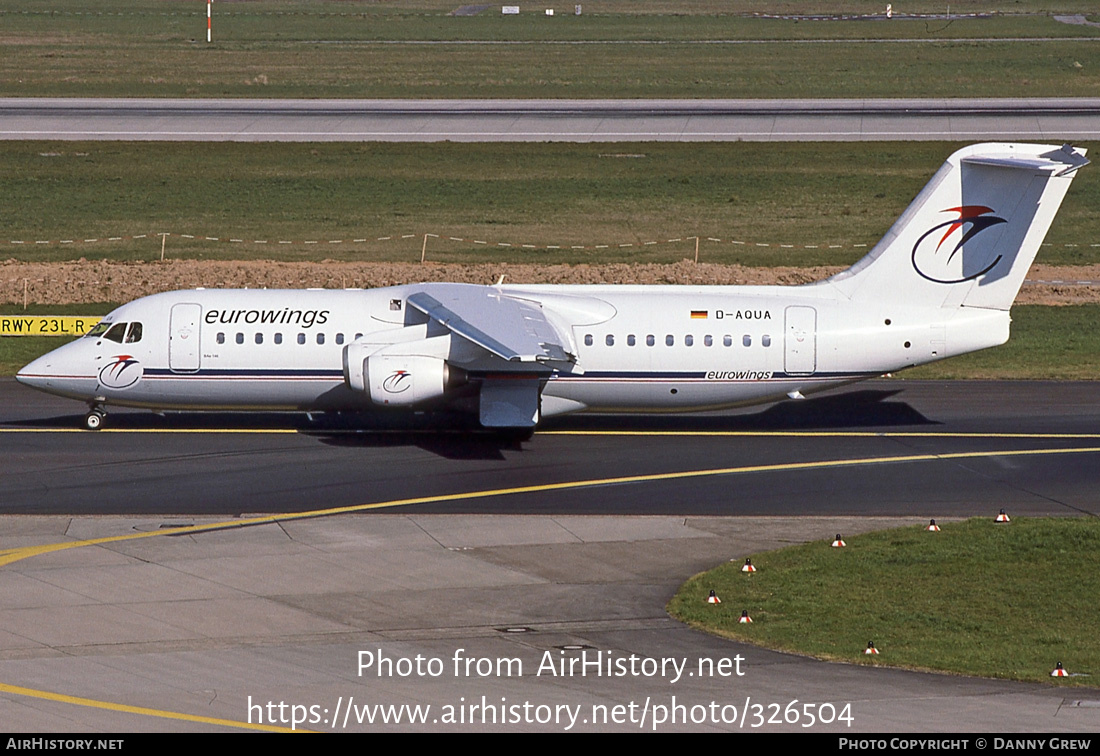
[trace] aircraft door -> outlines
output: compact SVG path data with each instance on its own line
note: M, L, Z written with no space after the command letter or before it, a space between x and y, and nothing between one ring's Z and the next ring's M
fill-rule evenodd
M169 351L169 368L176 372L194 372L200 368L200 339L201 305L182 302L172 307L170 318Z
M816 369L816 308L804 306L789 306L785 310L784 367L786 373L798 375L812 375Z

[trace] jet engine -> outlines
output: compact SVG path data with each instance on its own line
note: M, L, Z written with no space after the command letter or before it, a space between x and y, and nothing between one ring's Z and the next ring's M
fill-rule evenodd
M380 355L367 357L365 369L368 375L369 394L372 401L381 405L406 406L441 397L447 389L450 377L449 365L441 358L405 355Z
M450 389L466 383L466 372L460 369L450 366L443 357L429 354L443 346L434 339L422 339L414 341L385 345L355 342L344 349L344 371L345 381L349 388L367 393L373 403L385 406L409 406L441 397Z

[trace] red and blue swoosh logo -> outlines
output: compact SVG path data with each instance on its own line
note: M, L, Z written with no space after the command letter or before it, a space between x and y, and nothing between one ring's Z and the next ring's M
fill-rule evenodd
M957 217L934 226L924 233L914 245L912 253L912 264L917 273L927 280L937 283L952 284L973 280L991 271L1002 259L1003 255L991 255L994 250L983 244L964 250L964 246L984 231L994 226L1005 223L1006 219L990 214L994 212L991 208L979 205L968 205L946 209L942 212L959 214ZM961 251L968 255L965 260L957 257Z
M123 389L132 386L142 377L144 370L140 363L131 355L115 355L113 360L102 368L99 374L99 383L104 387L116 389Z
M385 379L382 384L383 389L389 393L395 394L402 393L410 388L412 375L408 371L402 370L397 370Z

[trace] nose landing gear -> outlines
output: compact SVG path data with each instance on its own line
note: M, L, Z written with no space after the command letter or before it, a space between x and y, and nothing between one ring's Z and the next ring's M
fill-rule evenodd
M84 425L87 430L93 431L97 431L101 429L105 421L107 413L103 410L101 406L97 404L92 404L89 411L85 416L84 421Z

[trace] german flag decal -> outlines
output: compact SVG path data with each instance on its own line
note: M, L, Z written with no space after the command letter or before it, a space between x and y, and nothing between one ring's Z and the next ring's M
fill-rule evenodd
M708 315L708 311L702 310L692 310L691 313L691 319L707 319Z

